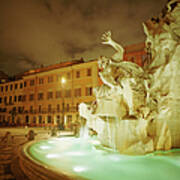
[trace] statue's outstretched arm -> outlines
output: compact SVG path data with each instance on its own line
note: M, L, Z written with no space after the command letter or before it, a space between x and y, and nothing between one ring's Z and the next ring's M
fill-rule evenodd
M102 44L107 44L113 47L119 54L123 55L124 53L124 48L122 46L111 39L111 31L107 31L109 32L105 32L102 36L102 40L103 40Z

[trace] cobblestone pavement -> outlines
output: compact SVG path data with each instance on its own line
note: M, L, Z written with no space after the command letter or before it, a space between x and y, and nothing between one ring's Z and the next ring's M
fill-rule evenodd
M18 152L18 148L22 146L23 144L27 142L27 140L26 136L30 129L31 130L32 129L37 134L35 137L36 140L45 139L49 138L50 131L42 128L0 128L0 180L29 180L21 170L19 164L17 153ZM8 138L4 139L5 135L8 132L10 132Z

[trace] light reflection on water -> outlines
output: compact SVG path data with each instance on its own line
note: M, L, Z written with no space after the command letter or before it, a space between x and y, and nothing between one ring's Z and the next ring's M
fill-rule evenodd
M170 180L168 179L179 180L180 178L180 149L173 150L164 152L160 151L153 153L141 156L134 156L122 155L109 149L101 147L96 139L88 139L84 140L76 138L70 137L72 138L58 138L44 141L33 144L30 148L30 152L31 156L47 165L58 168L62 171L63 170L71 173L75 173L80 176L88 179L97 180L114 180L118 179L129 180L135 179L142 180L146 179L147 180Z

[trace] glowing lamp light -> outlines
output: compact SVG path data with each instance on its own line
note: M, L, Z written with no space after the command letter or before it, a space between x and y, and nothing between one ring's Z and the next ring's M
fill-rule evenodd
M61 83L64 84L66 83L66 79L64 77L61 79Z

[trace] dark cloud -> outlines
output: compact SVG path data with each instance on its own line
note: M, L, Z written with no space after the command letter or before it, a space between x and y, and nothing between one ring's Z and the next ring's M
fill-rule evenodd
M141 42L144 40L144 35L141 23L154 15L158 15L167 0L151 0L147 1L141 0L86 0L28 0L1 0L0 13L0 69L10 74L14 74L27 69L36 67L41 64L47 65L61 62L67 60L77 59L82 57L86 60L96 58L103 54L110 55L114 52L112 49L101 44L101 34L108 30L112 31L113 38L124 46L130 44Z
M6 73L10 74L14 74L18 72L23 72L29 69L35 68L40 66L41 65L37 64L35 60L32 60L25 56L18 54L6 54L2 52L0 52L0 69L3 69Z
M76 44L72 43L69 41L65 42L63 42L63 46L66 53L69 54L71 58L75 58L75 55L79 53L83 53L83 52L87 51L87 48L82 47Z

